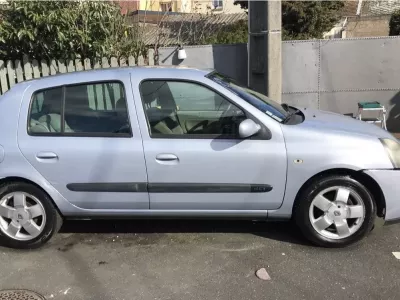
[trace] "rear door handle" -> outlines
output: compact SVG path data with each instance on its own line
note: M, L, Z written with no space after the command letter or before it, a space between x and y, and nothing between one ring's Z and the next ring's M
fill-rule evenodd
M36 157L39 159L47 159L45 160L52 159L56 159L58 158L57 154L56 154L52 152L41 152L37 153Z
M156 156L156 160L161 161L166 161L164 162L173 161L177 161L178 159L178 157L176 155L172 154L159 154Z

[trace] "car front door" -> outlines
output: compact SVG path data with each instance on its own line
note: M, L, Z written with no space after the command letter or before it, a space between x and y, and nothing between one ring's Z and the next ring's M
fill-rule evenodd
M118 76L118 80L105 73L100 74L97 82L84 82L88 79L84 73L76 73L72 82L60 84L60 79L56 77L34 82L25 93L19 124L18 143L23 154L33 167L70 202L77 207L85 209L110 210L149 209L149 199L147 191L147 177L139 128L137 122L129 74Z
M210 80L203 82L180 79L167 79L158 78L141 80L138 94L135 98L143 140L149 183L150 208L158 210L205 210L210 211L259 210L278 209L283 200L286 177L286 151L281 129L279 124L244 101L239 104L231 99L240 100L233 93L225 92ZM238 138L239 123L250 116L264 128L260 134L248 139ZM258 118L262 118L271 125L268 129ZM133 79L133 87L139 83Z

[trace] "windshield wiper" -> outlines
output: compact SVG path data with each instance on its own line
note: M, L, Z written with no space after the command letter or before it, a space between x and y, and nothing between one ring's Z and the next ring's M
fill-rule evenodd
M288 122L295 113L294 112L290 112L283 121L282 123L285 124Z
M290 112L289 106L286 104L282 104L282 106L288 113L288 114L285 119L284 119L282 123L286 123L290 120L292 116L300 112L300 110L295 108L291 108L294 110Z
M282 107L285 111L290 112L289 105L285 103L284 103L280 105L282 106Z

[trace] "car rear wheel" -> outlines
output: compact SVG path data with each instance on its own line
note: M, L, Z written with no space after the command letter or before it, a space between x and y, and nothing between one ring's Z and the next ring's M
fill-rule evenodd
M296 205L294 213L295 221L305 236L312 242L320 246L329 247L342 247L357 242L370 232L374 224L376 213L376 207L372 195L364 185L349 176L331 176L316 180L301 194Z
M52 203L48 195L40 189L33 185L21 182L18 183L14 182L4 184L0 186L0 242L2 246L25 249L26 248L36 248L47 242L52 236L52 235L58 231L62 224L62 219Z

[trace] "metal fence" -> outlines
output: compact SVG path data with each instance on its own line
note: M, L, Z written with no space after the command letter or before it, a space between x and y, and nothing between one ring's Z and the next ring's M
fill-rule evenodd
M154 51L150 49L147 57L140 56L136 59L131 56L127 58L122 58L118 59L114 57L108 58L104 57L101 59L90 59L60 60L52 59L48 61L46 60L30 60L28 56L23 56L23 60L7 61L0 60L0 94L4 93L17 83L27 80L53 75L61 73L66 73L87 70L113 67L136 66L154 65Z

